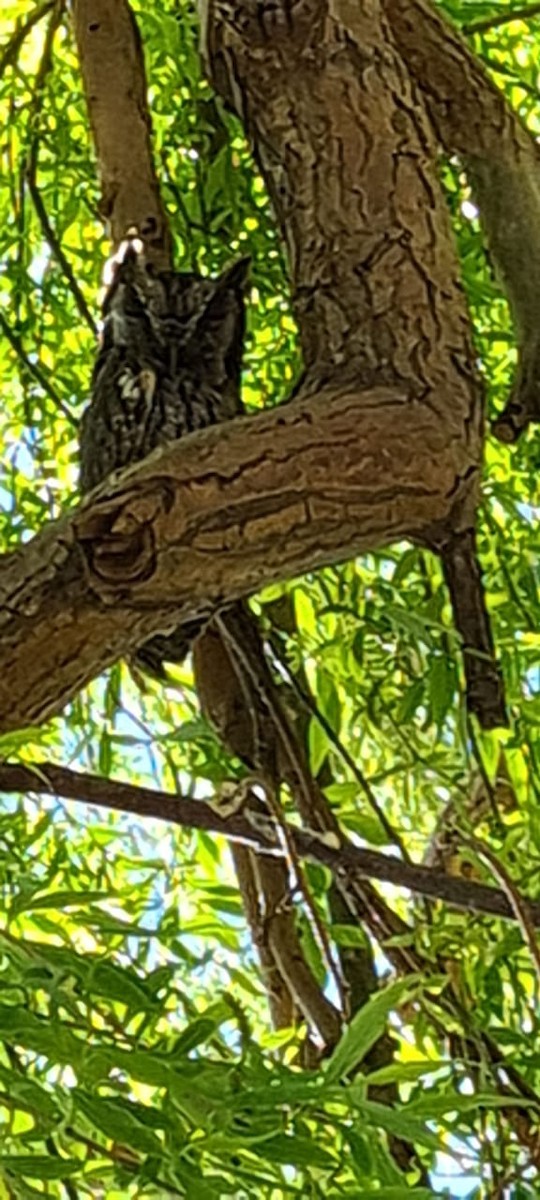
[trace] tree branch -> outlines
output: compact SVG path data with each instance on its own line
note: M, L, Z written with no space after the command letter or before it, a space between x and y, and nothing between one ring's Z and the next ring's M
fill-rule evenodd
M473 521L481 450L481 399L447 215L427 149L431 148L429 128L412 109L412 97L404 74L379 55L387 32L373 15L364 17L358 32L375 74L373 91L358 84L358 47L344 52L340 28L331 26L318 62L302 57L307 27L318 32L325 6L305 0L295 12L294 32L269 26L264 70L258 48L262 29L249 2L242 33L219 17L207 27L207 41L222 90L245 88L244 116L264 149L263 165L289 247L308 373L302 392L288 407L196 435L158 453L89 500L81 512L54 525L5 561L0 586L0 729L39 721L55 712L98 672L156 632L168 632L180 621L209 616L223 604L272 581L284 579L408 535L429 543L431 526L451 525L455 508ZM123 121L128 120L138 141L132 162L145 163L155 191L144 112L144 69L128 7L76 4L78 39L104 179L124 167ZM114 221L141 225L141 191L122 219L119 192L114 193ZM115 91L121 55L131 94ZM344 147L332 132L342 124L355 135ZM336 53L349 87L335 90ZM366 132L366 155L358 162L358 129ZM281 120L283 87L290 97L286 129ZM110 80L118 111L102 99ZM339 177L339 206L327 180ZM140 122L133 118L133 95L138 99ZM95 51L101 37L106 40L102 57ZM342 198L362 196L352 207ZM313 120L312 96L321 121ZM320 176L314 186L313 162Z
M26 376L35 380L38 385L51 400L56 407L61 411L68 422L73 427L78 425L77 420L64 403L50 382L49 377L38 364L33 362L28 355L19 336L11 327L2 312L0 310L0 327L18 358L22 377Z
M261 886L255 870L255 857L252 850L238 843L231 843L231 851L238 885L246 919L254 948L258 954L262 977L268 1000L273 1027L277 1030L294 1026L298 1015L291 991L282 975L270 945L266 925L266 893L262 894ZM277 866L277 879L284 868L284 864L277 860L270 860L270 869ZM292 916L290 910L287 914L289 922ZM286 894L286 888L281 895Z
M454 241L435 165L436 150L429 121L394 46L387 20L379 6L351 6L344 0L298 0L292 18L285 3L260 8L254 0L242 0L242 21L237 21L235 6L211 1L204 16L203 41L211 81L248 129L287 247L295 307L306 368L306 387L317 387L343 369L360 381L397 382L412 396L434 388L434 379L441 378L441 404L457 404L456 416L469 407L472 439L482 438L482 396L470 343L470 324L460 284ZM472 557L469 590L472 606L454 606L456 623L467 651L467 676L474 656L476 685L466 691L484 728L506 723L503 692L494 656L478 564ZM422 541L442 553L454 536L474 528L478 478L473 471L467 504L461 496L439 529L428 532ZM474 609L484 621L466 619Z
M146 99L146 81L142 44L136 23L126 0L75 0L73 7L74 26L89 114L96 149L102 189L101 214L110 224L113 243L118 246L130 227L136 226L144 239L148 257L159 267L171 267L171 242L167 219L160 194L152 160L150 140L150 119Z
M421 89L440 142L447 152L461 155L477 201L488 246L510 304L518 341L519 365L511 396L503 413L494 423L493 431L501 441L514 442L530 421L540 421L540 176L537 147L534 140L458 32L425 0L383 0L397 45L417 86Z
M457 438L454 414L448 429L428 395L425 403L405 402L395 389L379 389L363 394L350 388L341 391L326 389L278 409L195 434L161 450L96 491L83 507L48 526L30 542L0 562L0 730L11 729L38 722L58 711L91 678L156 632L169 632L177 623L207 616L224 604L273 581L286 579L410 535L420 537L436 517L443 521L474 462L464 430L464 444Z
M256 811L251 816L248 805L243 814L223 817L208 803L70 770L43 762L30 765L2 763L0 767L0 790L6 792L47 794L149 818L163 820L180 826L213 832L247 845L264 854L283 853L275 839L270 816L262 823ZM515 912L506 895L493 887L446 875L423 865L412 865L373 850L362 849L344 841L340 846L331 843L339 841L337 835L321 835L289 826L288 831L299 855L327 866L341 881L348 876L385 882L443 901L460 909L516 920ZM523 899L532 923L540 927L540 903Z
M515 21L526 21L540 16L540 3L529 5L525 5L520 7L507 9L502 12L494 13L488 17L478 19L474 21L468 22L461 26L462 32L469 35L488 32L505 24Z
M44 4L33 9L25 21L18 23L13 33L3 48L0 57L0 79L8 67L16 64L19 52L24 41L34 26L38 23L53 9L55 0L47 0Z
M456 627L462 638L468 710L478 715L483 728L492 728L507 724L504 692L501 673L495 658L493 639L486 605L474 530L469 529L444 541L440 551L444 575L450 594Z

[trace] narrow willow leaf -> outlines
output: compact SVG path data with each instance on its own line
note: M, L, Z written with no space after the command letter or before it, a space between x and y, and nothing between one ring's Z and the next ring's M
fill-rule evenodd
M371 1047L384 1032L389 1013L418 989L417 977L393 983L369 999L365 1005L355 1014L323 1070L324 1077L328 1083L333 1083L347 1075L360 1064Z
M56 1158L50 1155L28 1155L0 1154L0 1170L16 1176L26 1176L46 1180L63 1179L73 1175L81 1170L81 1160L73 1158Z

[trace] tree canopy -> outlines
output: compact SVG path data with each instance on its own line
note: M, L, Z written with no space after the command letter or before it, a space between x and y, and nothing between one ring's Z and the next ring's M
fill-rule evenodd
M0 185L1 358L0 767L3 914L0 924L0 1197L360 1197L535 1197L540 1162L538 1077L540 705L538 554L539 394L540 174L537 167L540 7L457 0L433 10L421 0L358 4L213 4L199 19L190 5L16 0L0 16L0 100L3 134ZM156 264L216 274L241 254L251 256L242 393L247 416L159 451L78 505L78 425L90 391L106 262L134 222ZM159 683L129 670L129 652L172 618L215 617L188 660ZM467 656L468 574L452 588L446 545L471 527L476 509L476 540L492 632ZM508 725L471 704L471 671L484 679L493 646L505 687ZM249 598L254 633L244 645L225 603ZM382 166L399 162L390 199ZM102 27L106 53L91 45Z

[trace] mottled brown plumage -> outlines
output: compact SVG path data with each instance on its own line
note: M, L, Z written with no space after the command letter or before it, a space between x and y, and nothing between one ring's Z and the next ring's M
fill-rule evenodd
M244 290L248 260L241 260L215 280L192 273L158 272L147 263L136 239L129 239L103 305L103 336L92 379L92 397L82 417L80 436L80 487L85 494L114 472L143 459L157 447L218 422L232 418L241 411L240 378L244 320ZM162 660L181 662L197 629L183 627L173 634L154 637L137 652L136 663L155 674L162 675Z

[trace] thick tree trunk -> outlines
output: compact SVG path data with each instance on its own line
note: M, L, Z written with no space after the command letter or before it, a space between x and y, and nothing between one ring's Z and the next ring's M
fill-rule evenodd
M350 13L346 0L301 0L291 9L289 5L233 1L210 5L203 36L212 82L245 123L266 181L287 249L295 304L308 378L320 382L344 373L358 387L372 387L374 383L395 384L441 413L461 438L466 424L471 446L480 456L481 394L475 373L468 315L459 279L459 267L435 163L436 156L429 124L393 44L391 33L378 0L370 0Z
M482 393L475 371L469 323L449 219L436 170L436 151L424 106L397 51L382 4L375 0L351 7L346 0L302 0L293 7L247 0L210 0L203 37L210 75L218 90L243 120L267 183L286 246L306 369L305 390L344 377L360 388L396 384L410 397L432 406L451 430L469 446L478 466L482 436ZM473 554L478 471L472 468L466 493L462 490L441 528L430 530L423 540L441 553L454 600L463 581L454 577L456 555L447 560L446 545L466 537L459 561L470 569L472 605L453 605L456 624L466 649L467 697L484 727L506 723L503 689L496 664L478 565Z
M481 399L454 245L439 181L430 128L397 53L381 7L373 0L350 13L346 2L303 1L293 7L248 2L210 5L204 37L211 79L244 121L269 188L288 253L294 303L309 378L319 382L342 371L359 386L395 383L440 411L461 438L465 421L475 454L480 455Z

